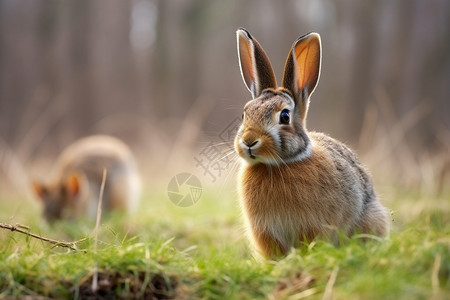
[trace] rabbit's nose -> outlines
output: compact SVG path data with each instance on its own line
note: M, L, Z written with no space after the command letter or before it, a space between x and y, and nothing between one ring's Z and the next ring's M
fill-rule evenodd
M247 141L243 140L244 145L249 148L255 147L259 144L257 143L261 143L260 142L259 138L258 140L252 141L248 142L250 141Z

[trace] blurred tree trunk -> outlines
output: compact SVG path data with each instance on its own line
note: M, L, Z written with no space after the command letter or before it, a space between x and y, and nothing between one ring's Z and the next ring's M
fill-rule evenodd
M171 90L167 88L176 83L172 82L170 77L172 65L170 59L170 54L169 41L170 37L168 27L171 20L171 15L169 10L167 1L163 0L158 0L157 3L159 14L157 22L157 26L154 55L151 61L151 70L152 76L151 78L152 94L157 99L153 104L156 112L162 112L166 109L171 110L170 103L167 102Z
M78 132L84 132L88 130L90 126L89 121L92 117L94 113L90 104L94 101L93 92L94 88L92 74L89 67L93 64L90 53L91 47L91 40L92 12L91 8L92 2L88 0L81 0L75 2L71 1L67 2L63 2L60 13L62 17L61 29L58 34L61 59L58 72L60 74L61 82L60 90L61 99L57 99L66 103L68 109L64 125L77 130L69 130L65 133L63 138L66 142L75 138Z
M234 33L237 27L247 27L261 42L271 58L278 80L290 45L295 38L310 31L318 31L322 34L324 50L323 71L320 85L314 97L310 113L311 129L323 130L351 142L358 140L367 105L377 105L377 91L384 90L395 114L399 119L416 104L426 99L432 109L415 127L408 139L426 148L433 148L433 143L442 138L435 132L450 132L449 78L450 73L450 2L445 0L393 1L358 2L347 0L269 1L141 0L157 8L155 43L145 50L136 51L130 43L132 8L141 1L128 2L119 0L33 1L0 1L0 136L13 145L41 146L55 152L53 145L46 145L47 139L64 146L76 138L97 131L127 135L139 125L115 120L113 115L126 113L143 116L153 124L163 124L154 130L169 140L179 131L179 124L195 101L206 95L215 104L214 113L206 117L205 130L211 132L222 128L210 128L210 124L225 124L237 115L248 94L243 85L238 71ZM105 127L97 127L105 118L111 118Z
M360 133L360 129L363 121L365 107L368 101L373 99L373 81L372 73L375 67L374 60L377 55L375 26L380 7L380 2L376 1L368 1L364 2L356 1L342 9L353 9L351 21L355 41L351 61L352 73L351 82L347 84L350 95L350 103L348 103L347 115L346 119L349 120L347 124L348 132L351 137L358 137Z

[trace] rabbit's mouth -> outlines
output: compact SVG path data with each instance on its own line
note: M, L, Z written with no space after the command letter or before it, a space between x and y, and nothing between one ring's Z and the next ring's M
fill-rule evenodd
M237 153L246 163L250 165L254 165L259 163L270 164L276 164L277 151L277 147L274 143L272 137L267 134L255 134L249 131L247 133L236 137L235 144L235 148Z
M259 139L249 141L247 140L241 139L239 143L239 147L241 150L242 155L244 159L247 159L256 160L256 154L258 151L258 149L261 145L261 140Z
M248 153L250 158L255 159L256 159L256 156L252 153L252 149L250 148L248 148Z
M254 165L260 163L269 164L273 164L277 162L271 158L271 153L268 153L267 145L263 145L262 139L257 139L258 143L251 143L240 141L237 147L237 151L239 155L246 163L250 165Z

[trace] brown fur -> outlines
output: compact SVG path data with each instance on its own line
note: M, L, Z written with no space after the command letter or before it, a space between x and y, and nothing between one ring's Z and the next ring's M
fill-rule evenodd
M352 151L343 144L321 133L308 132L305 127L305 120L310 97L316 86L320 73L321 49L319 35L311 34L300 38L295 42L286 61L282 88L274 88L270 86L256 86L253 100L249 101L244 108L244 120L235 138L235 148L244 161L239 177L239 189L242 208L249 232L258 250L266 257L274 257L287 252L291 247L295 247L304 241L309 242L318 236L337 242L338 234L368 233L383 236L389 231L389 220L387 211L380 203L374 191L371 179ZM272 68L264 61L257 61L256 56L246 55L255 59L240 65L243 78L253 78L255 70ZM249 33L241 29L238 33L238 46L264 53L261 47ZM283 123L278 119L282 112L290 116L289 123ZM246 81L246 85L252 92L251 87L260 83ZM259 82L274 82L270 78Z
M305 241L309 242L319 235L329 239L336 238L336 230L342 231L347 235L355 232L382 235L386 233L389 223L388 216L385 209L379 205L376 198L370 200L374 202L364 206L364 198L374 193L370 181L365 185L361 179L364 175L364 171L355 158L352 152L342 144L320 133L310 132L309 135L312 139L313 148L312 155L305 160L281 166L273 166L262 164L243 166L240 175L240 193L244 215L248 220L250 232L260 251L266 256L272 257L278 254L284 254L292 247L298 246L300 242ZM275 218L284 223L282 228L273 228L280 225L273 221L269 221ZM333 151L343 151L344 155L340 157L334 157ZM332 142L339 146L339 150L329 147ZM284 237L276 236L272 233L283 233Z
M84 138L67 147L62 153L55 164L52 176L47 183L32 182L32 186L35 193L40 199L44 206L43 216L49 221L64 218L76 219L81 216L95 217L99 193L103 175L103 169L107 170L103 202L103 211L116 210L125 212L133 210L137 204L140 191L140 181L133 156L127 146L119 140L109 136L99 135Z

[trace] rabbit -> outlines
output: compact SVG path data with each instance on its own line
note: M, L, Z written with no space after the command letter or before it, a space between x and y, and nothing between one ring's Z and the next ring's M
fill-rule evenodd
M127 145L116 138L105 135L95 135L80 139L65 149L56 161L53 171L47 183L32 181L31 186L34 193L43 204L43 216L49 222L61 219L75 220L83 216L92 219L96 217L99 196L103 175L103 169L107 171L102 203L103 211L115 210L131 213L135 211L139 200L141 182L133 155Z
M234 143L235 149L241 160L241 165L238 177L238 188L241 207L249 234L257 251L265 257L270 258L285 255L291 248L313 241L317 236L338 244L339 233L350 236L356 233L364 233L382 236L388 234L390 223L388 211L383 207L375 193L371 179L353 151L342 143L322 133L307 131L306 126L306 117L310 100L319 80L321 67L321 40L319 34L313 32L300 37L293 44L285 63L282 85L278 88L271 64L264 50L246 29L240 28L237 32L238 59L242 78L253 98L244 106L242 123L237 131Z

